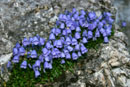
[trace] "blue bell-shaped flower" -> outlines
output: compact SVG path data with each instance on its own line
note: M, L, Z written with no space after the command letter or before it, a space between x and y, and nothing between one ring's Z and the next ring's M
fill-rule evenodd
M101 29L103 27L103 23L101 22L99 22L98 25L98 29Z
M44 58L42 54L39 56L39 60L42 62L44 62L43 58L44 60Z
M66 53L65 56L66 54L66 59L71 59L71 57L70 53Z
M92 31L88 31L88 39L90 39L94 36L93 35Z
M51 49L52 47L51 43L48 41L45 46L47 49Z
M73 47L69 46L67 46L67 48L69 51L69 52L73 51Z
M35 72L35 78L38 78L36 77L40 76L40 72L37 70L33 71Z
M75 38L78 39L82 38L81 37L79 32L76 32L75 34Z
M78 59L78 55L74 52L72 54L72 58L73 60L77 60Z
M19 43L17 42L15 46L16 48L20 48L21 47Z
M96 15L95 12L90 12L89 11L88 16L91 21L95 19L96 19Z
M71 44L71 40L70 37L67 37L65 42L68 46L69 45Z
M42 49L43 55L47 55L48 51L48 49L46 48L44 48Z
M76 31L79 32L81 31L80 27L76 27Z
M56 47L58 48L62 48L62 41L61 40L57 40Z
M127 24L124 20L122 23L122 27L126 27Z
M19 53L18 48L13 48L13 55L17 55Z
M80 50L80 45L78 44L76 45L75 46L75 50L78 51Z
M73 38L72 39L72 45L77 45L78 42L77 39Z
M66 36L67 35L67 31L65 30L63 30L62 33L62 35Z
M40 37L40 45L44 45L45 43L45 39Z
M63 29L65 28L65 24L63 23L61 23L60 28Z
M54 33L51 33L49 37L50 40L55 40L55 36Z
M41 61L40 60L36 60L35 63L35 67L41 68L40 67Z
M80 11L81 15L85 15L87 13L83 10Z
M78 51L78 57L82 56L80 51Z
M104 37L104 43L108 43L109 41L108 37Z
M36 50L33 50L31 53L30 57L33 58L37 58L37 54Z
M65 53L63 52L61 52L61 58L64 58L65 57Z
M34 38L33 36L32 44L34 45L38 45L39 44L39 40L37 36L35 36Z
M30 41L25 37L22 42L23 46L25 46L25 47L29 45L30 45Z
M10 68L11 66L11 61L8 61L7 66L7 68Z
M15 55L12 60L13 63L18 63L19 61L19 55Z
M25 51L24 47L20 47L19 49L19 53L22 57L23 55L24 57Z
M97 29L95 33L95 37L100 37L100 33L98 29Z
M83 37L82 42L84 43L88 43L88 41L86 37Z
M83 37L87 37L87 31L85 29L82 34Z
M27 67L27 61L24 60L20 66L22 68L26 69Z
M82 43L81 48L81 53L83 54L89 51L87 49Z
M65 60L63 58L61 61L61 64L64 64L65 62Z

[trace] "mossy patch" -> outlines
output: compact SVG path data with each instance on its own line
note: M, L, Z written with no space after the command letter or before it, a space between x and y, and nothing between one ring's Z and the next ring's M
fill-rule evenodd
M81 59L86 57L85 56L88 54L84 54L82 57L78 58L79 59L75 61L71 60L66 60L65 59L66 63L62 65L63 64L60 64L61 59L57 59L55 60L54 58L53 63L53 69L51 70L46 70L46 73L43 72L43 70L41 70L41 76L37 78L34 77L34 72L31 72L33 71L29 68L25 69L25 70L20 68L20 63L21 65L22 60L19 61L21 62L17 64L16 63L14 67L13 65L13 68L11 72L10 79L8 82L3 84L2 86L5 87L35 87L36 84L42 84L44 86L50 87L49 84L51 84L57 80L59 80L60 77L65 77L62 75L64 75L63 73L67 72L65 71L69 71L73 72L74 65L78 63L77 62ZM103 43L103 37L99 37L101 38L97 38L97 40L95 41L90 40L86 45L87 48L89 49L94 48L92 49L98 50L98 47L99 49L101 43ZM112 29L112 35L108 38L110 39L114 34L114 29ZM31 62L34 63L34 61Z

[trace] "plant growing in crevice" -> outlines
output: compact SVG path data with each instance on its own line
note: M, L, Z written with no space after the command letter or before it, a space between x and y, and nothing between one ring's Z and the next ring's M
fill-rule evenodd
M66 10L63 14L59 14L58 21L57 19L55 27L51 29L50 34L48 39L46 40L38 35L29 38L29 39L25 37L21 43L16 43L15 47L13 49L13 56L9 62L8 62L7 66L9 69L12 68L11 71L12 73L10 77L11 80L7 82L7 85L9 85L13 87L16 86L23 87L25 86L32 87L37 83L45 84L46 83L52 81L60 75L63 74L61 73L67 70L67 69L72 70L73 65L76 64L73 62L77 61L85 55L88 51L91 48L102 42L107 43L109 42L109 37L113 34L112 25L114 21L111 16L113 15L109 12L103 12L98 18L93 10L91 13L83 10L77 11L74 7L72 11L73 12L70 12Z

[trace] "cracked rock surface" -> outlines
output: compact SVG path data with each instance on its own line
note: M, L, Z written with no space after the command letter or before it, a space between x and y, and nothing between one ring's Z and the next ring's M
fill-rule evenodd
M37 34L46 38L47 38L50 30L54 25L56 20L59 13L64 13L62 12L66 9L71 11L74 6L77 10L84 9L90 11L96 11L96 15L100 15L103 10L114 12L114 8L111 5L111 4L110 0L34 0L36 1L32 0L0 0L0 40L0 56L7 54L11 52L13 47L16 43L17 41L21 41L24 37L28 37L33 36Z
M126 47L126 42L127 38L124 33L120 32L117 30L116 30L114 35L108 44L101 44L101 46L98 51L92 50L94 49L89 50L88 55L86 58L86 59L81 60L76 66L74 70L74 74L70 73L66 73L66 77L64 81L63 82L57 81L59 82L55 82L54 87L130 87L130 56L128 51Z
M85 9L89 11L93 10L96 11L96 15L100 15L103 10L112 12L113 15L115 15L115 11L113 6L111 6L111 0L34 0L4 0L0 0L0 53L0 61L3 65L0 64L0 68L1 66L3 67L5 71L1 72L0 74L2 74L7 81L8 77L8 74L4 73L7 72L6 65L6 61L10 58L12 54L11 53L12 49L16 42L22 40L24 36L25 37L29 37L38 34L43 37L47 38L50 30L54 25L57 18L58 14L63 12L65 9L70 10L74 7L79 10L81 9ZM130 56L126 46L127 46L127 38L124 33L120 32L117 28L114 35L110 40L108 44L101 44L101 46L97 51L93 49L89 49L88 55L85 60L81 60L74 69L74 74L67 72L65 74L64 80L58 81L52 84L53 87L130 87Z

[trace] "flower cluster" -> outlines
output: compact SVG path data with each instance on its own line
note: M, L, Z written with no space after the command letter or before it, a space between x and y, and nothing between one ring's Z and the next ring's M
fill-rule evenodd
M60 14L57 21L56 20L56 25L53 29L52 27L48 40L46 40L38 35L37 35L34 37L30 37L29 39L25 38L23 40L21 46L18 42L16 45L13 49L13 56L12 60L8 62L7 67L9 67L11 66L11 62L15 63L19 63L20 58L23 60L20 66L20 68L26 69L27 67L32 69L34 70L36 79L40 74L40 71L46 72L46 69L51 69L53 68L52 63L53 63L53 59L61 58L61 64L64 64L66 60L71 60L69 59L76 60L79 58L79 57L88 52L88 50L86 47L87 43L91 40L95 41L97 38L102 37L104 38L104 42L106 43L110 40L108 40L108 36L110 36L112 31L112 25L114 20L111 18L112 14L108 12L105 12L98 17L97 17L95 12L88 12L83 10L77 11L74 7L72 11L73 12L70 12L66 10L64 13L65 14ZM29 60L35 60L35 64L31 64L27 61ZM24 58L20 56L25 56L25 54L27 58ZM43 66L43 69L41 69L41 66ZM39 50L41 50L40 52L39 54Z

